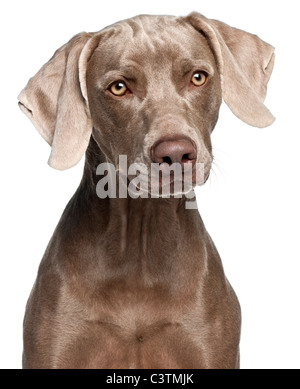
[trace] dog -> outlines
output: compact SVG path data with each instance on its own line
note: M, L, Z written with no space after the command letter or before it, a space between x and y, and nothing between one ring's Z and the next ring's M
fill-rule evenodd
M196 165L203 166L203 183L207 180L213 160L210 136L216 124L222 99L239 119L252 126L265 127L273 123L274 117L263 103L274 62L274 48L256 36L194 12L185 17L140 15L114 24L96 33L80 33L56 51L54 55L27 84L18 97L20 107L51 147L49 163L54 169L64 170L76 165L85 154L83 178L76 192L66 207L44 254L25 312L23 368L155 368L224 369L239 368L239 349L241 314L238 300L225 275L219 255L205 227L197 209L187 209L189 191L175 189L175 181L172 175L169 196L162 196L162 176L154 188L145 183L143 196L124 196L124 187L139 192L132 174L119 181L124 172L120 166L120 156L127 156L127 166L137 163L147 168L152 164L162 169L176 163L182 168L189 167L192 187L196 185ZM97 191L97 184L108 176L98 166L115 167L117 196L102 196ZM142 184L149 176L149 171L143 174ZM185 172L178 179L184 182ZM102 191L108 188L108 178Z

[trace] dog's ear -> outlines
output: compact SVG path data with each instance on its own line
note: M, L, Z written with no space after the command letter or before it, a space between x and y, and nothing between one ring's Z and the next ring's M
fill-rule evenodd
M92 124L86 95L85 74L88 59L98 43L95 34L81 33L74 37L66 44L56 51L54 55L27 84L18 97L20 108L31 120L44 139L52 146L51 154L48 162L51 167L62 170L72 167L80 161L88 145L92 130Z
M205 36L214 54L217 63L221 78L223 99L235 115L243 121L250 125L257 127L265 127L271 125L275 119L263 103L266 95L267 85L273 69L274 61L274 48L256 36L235 28L229 26L219 21L207 19L203 15L196 13L192 13L186 18L194 27Z

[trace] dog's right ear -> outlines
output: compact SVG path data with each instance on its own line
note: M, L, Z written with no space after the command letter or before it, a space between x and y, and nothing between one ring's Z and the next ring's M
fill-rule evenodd
M51 167L61 170L69 168L77 164L83 155L88 145L92 130L92 123L88 106L85 79L87 63L99 42L100 34L86 33L80 33L74 37L66 44L56 51L54 55L27 84L18 97L21 110L29 117L41 135L52 147L50 157L48 162Z

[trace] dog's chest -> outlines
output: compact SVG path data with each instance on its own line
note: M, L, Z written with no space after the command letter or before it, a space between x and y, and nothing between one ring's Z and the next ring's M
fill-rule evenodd
M127 341L137 341L142 343L161 334L165 334L173 331L181 326L181 322L184 315L178 304L175 297L173 298L164 290L152 288L136 288L134 291L121 288L117 291L111 291L102 295L99 299L94 301L94 305L89 312L89 320L96 325L98 325L101 331L108 332Z
M117 289L112 288L101 295L90 299L90 305L81 310L80 318L74 318L69 299L70 321L69 331L77 331L77 344L81 344L80 354L82 358L80 365L87 367L114 367L131 368L156 367L163 366L167 363L169 368L176 368L184 365L186 360L193 365L192 356L200 352L189 327L188 318L192 308L187 308L189 302L185 302L185 310L177 303L176 298L173 299L155 288L141 288L134 291L125 288ZM71 352L73 354L77 353L73 343L65 357ZM184 352L191 349L195 350L192 354ZM78 325L71 324L77 321ZM200 358L198 354L196 361ZM66 320L66 310L64 312ZM64 338L68 338L68 333Z
M187 329L184 321L174 320L167 310L163 316L160 312L152 312L153 318L149 318L147 310L131 309L127 307L125 310L119 312L116 319L112 320L114 316L104 315L102 320L90 321L82 334L83 338L90 337L90 346L86 351L86 356L89 367L99 367L104 368L108 367L135 368L158 368L164 366L168 368L176 368L194 365L193 358L197 361L201 360L199 347ZM192 353L186 351L193 349Z

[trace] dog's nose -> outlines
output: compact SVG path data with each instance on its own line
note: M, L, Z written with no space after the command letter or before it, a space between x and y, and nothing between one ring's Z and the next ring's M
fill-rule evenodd
M153 162L158 163L168 163L169 165L176 162L182 165L186 163L192 163L192 167L195 164L197 155L195 147L191 141L187 139L171 139L167 140L158 141L151 149L151 155Z

